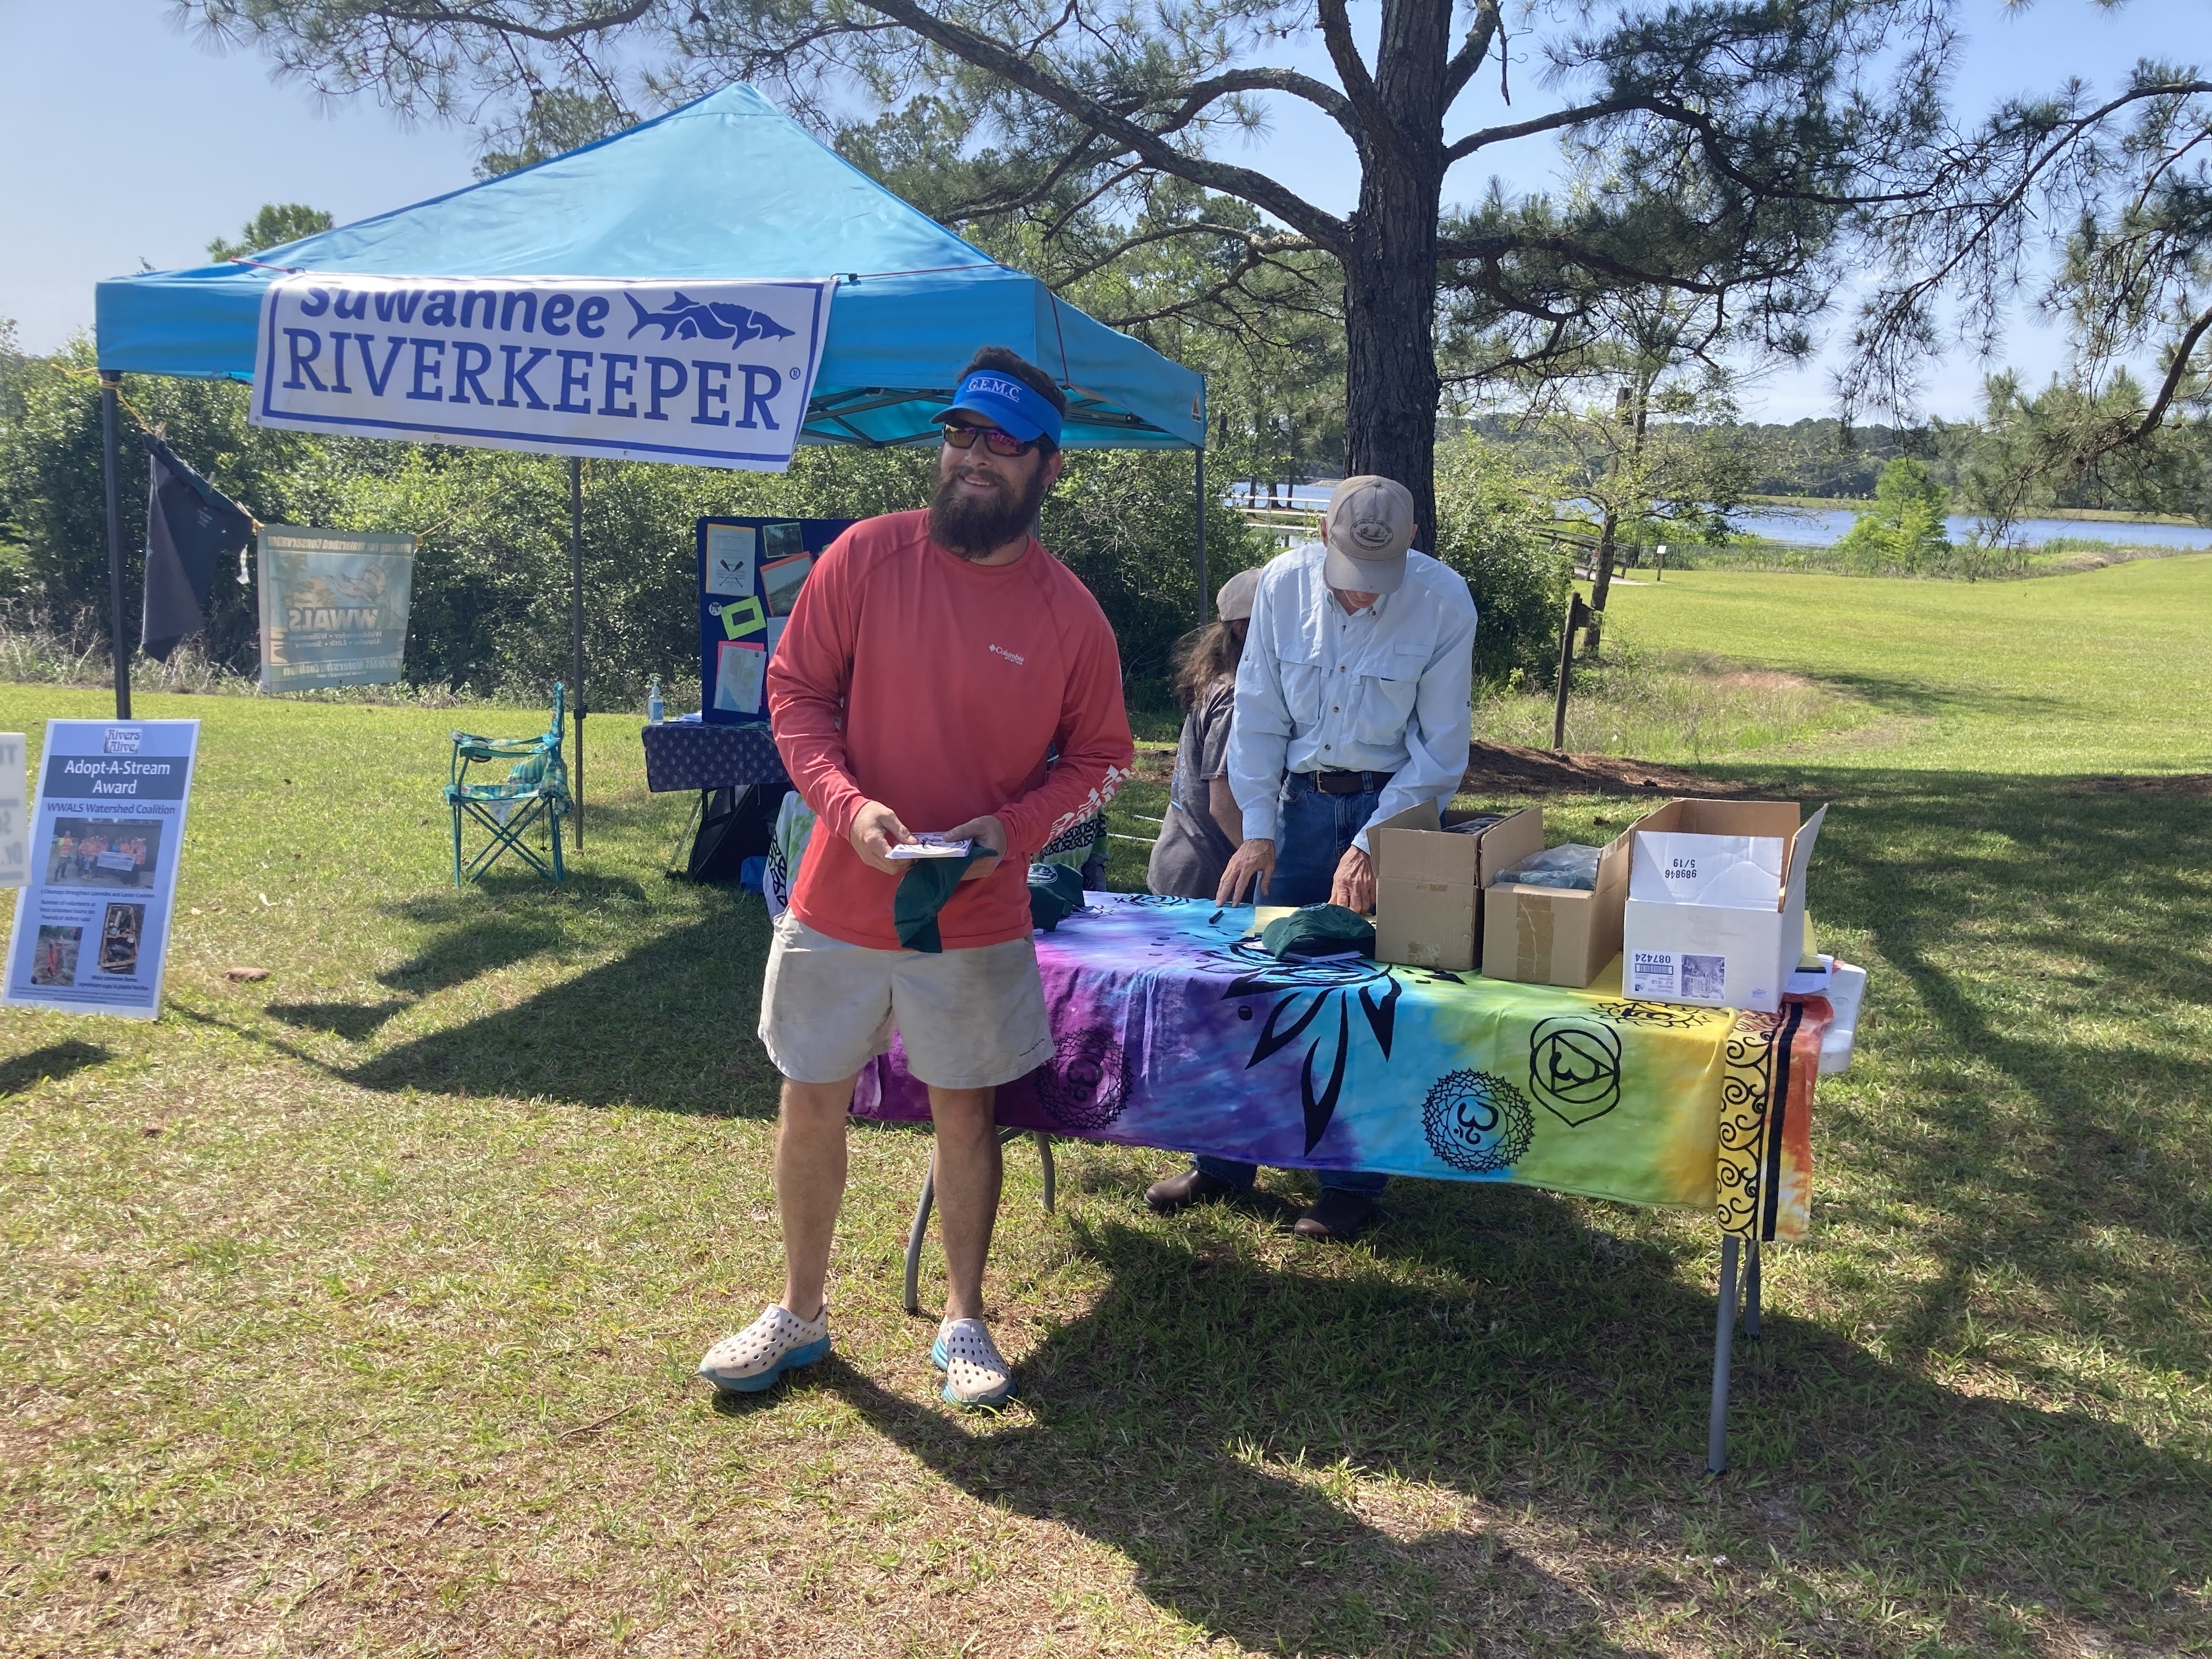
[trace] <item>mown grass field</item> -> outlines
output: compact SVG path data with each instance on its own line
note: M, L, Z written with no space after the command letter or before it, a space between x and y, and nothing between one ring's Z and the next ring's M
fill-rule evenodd
M1674 650L1735 686L1706 769L1835 802L1812 882L1822 940L1875 975L1856 1066L1820 1090L1814 1239L1769 1253L1766 1335L1741 1346L1732 1473L1702 1470L1717 1240L1704 1220L1521 1191L1401 1182L1371 1242L1322 1253L1286 1233L1305 1183L1275 1173L1254 1204L1163 1222L1139 1198L1170 1157L1066 1146L1056 1217L1042 1212L1034 1158L1017 1147L988 1296L1026 1392L1003 1417L964 1419L934 1400L924 1322L899 1311L897 1263L927 1144L910 1130L860 1129L831 1294L840 1353L799 1385L724 1407L689 1378L699 1349L776 1291L768 1153L774 1082L750 1035L766 925L757 899L662 874L686 801L646 795L632 720L593 717L587 843L565 891L513 875L455 894L436 796L449 714L196 697L149 699L139 712L207 722L164 1018L152 1025L0 1013L0 1651L10 1654L1495 1654L2152 1655L2212 1649L2212 838L2205 829L2212 558L1996 586L1702 574L1616 592L1617 628L1657 677ZM1689 749L1626 679L1593 738ZM0 730L102 710L98 694L0 687ZM1594 796L1546 802L1553 840L1602 836L1634 805ZM1115 828L1138 835L1158 789L1124 796ZM1143 848L1116 842L1116 880L1130 884ZM1739 665L1791 687L1771 708Z

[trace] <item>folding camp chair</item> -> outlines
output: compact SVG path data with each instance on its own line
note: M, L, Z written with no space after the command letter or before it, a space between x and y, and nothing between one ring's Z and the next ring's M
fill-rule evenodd
M557 883L564 879L561 841L562 818L570 808L567 770L562 757L564 689L558 682L553 686L550 728L535 738L493 738L456 731L451 733L453 750L446 797L453 814L454 884L479 877L504 852L513 850L542 875ZM464 863L464 815L489 834L489 842ZM471 767L510 763L504 781L468 781ZM534 825L544 828L550 841L550 865L522 839Z

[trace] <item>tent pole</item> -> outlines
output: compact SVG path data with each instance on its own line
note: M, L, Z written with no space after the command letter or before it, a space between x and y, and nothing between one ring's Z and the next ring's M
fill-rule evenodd
M123 617L122 526L119 502L119 462L117 435L117 404L120 379L118 371L100 372L106 532L109 569L111 641L117 720L131 719L131 665L125 636Z
M1204 449L1202 443L1194 450L1194 467L1197 524L1196 548L1198 626L1204 627L1209 613L1208 572L1206 538L1206 497Z
M573 684L572 702L575 750L573 769L574 847L580 852L583 846L584 754L584 725L586 711L584 682L584 625L582 552L582 491L580 457L569 457L572 586Z

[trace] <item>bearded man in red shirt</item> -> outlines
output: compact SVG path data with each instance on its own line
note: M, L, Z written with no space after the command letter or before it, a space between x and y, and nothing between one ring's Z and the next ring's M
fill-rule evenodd
M985 348L971 362L949 408L932 507L860 522L835 541L810 573L767 672L770 717L785 767L818 818L768 957L759 1035L783 1079L775 1174L787 1262L785 1296L749 1328L708 1349L699 1372L717 1388L753 1393L830 1352L825 1274L846 1173L846 1117L858 1073L899 1031L912 1073L928 1085L935 1139L935 1188L947 1259L948 1302L933 1351L949 1402L994 1407L1014 1394L1014 1377L983 1320L982 1279L1001 1188L994 1088L1033 1070L1053 1052L1031 933L1026 866L1054 836L1102 808L1133 763L1114 634L1092 596L1035 538L1038 506L1060 474L1064 396L1044 373L1004 348ZM974 843L973 860L931 915L946 869L897 855L920 832Z

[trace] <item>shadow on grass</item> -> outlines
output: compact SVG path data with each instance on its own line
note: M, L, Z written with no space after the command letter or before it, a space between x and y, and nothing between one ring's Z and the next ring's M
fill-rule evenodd
M18 1094L42 1082L58 1080L112 1058L112 1051L101 1046L73 1039L52 1043L0 1062L0 1095Z
M413 1005L406 999L387 999L375 1003L269 1004L265 1012L271 1017L295 1028L334 1034L354 1042L366 1040L391 1019Z
M1932 1258L1937 1271L1832 1280L1832 1326L1780 1316L1741 1352L1729 1479L1701 1480L1713 1304L1673 1257L1577 1219L1602 1212L1524 1191L1400 1182L1376 1250L1394 1272L1358 1271L1359 1256L1285 1273L1252 1261L1225 1221L1076 1226L1077 1243L1111 1269L1104 1299L1045 1341L1024 1367L1027 1404L1001 1424L968 1427L840 1371L825 1377L886 1434L965 1490L1029 1514L1056 1516L1127 1554L1160 1605L1247 1644L1351 1654L1468 1645L1455 1631L1496 1630L1498 1645L1603 1647L1589 1605L1531 1565L1421 1522L1416 1487L1402 1516L1350 1511L1328 1490L1330 1466L1387 1469L1586 1536L1589 1593L1617 1608L1674 1589L1638 1575L1687 1553L1779 1561L1762 1626L1816 1645L1886 1646L1888 1634L1809 1627L1789 1598L1822 1581L1886 1583L1967 1650L2026 1650L2001 1601L2038 1602L2169 1650L2202 1613L2182 1589L2212 1578L2212 1485L2193 1408L2176 1405L2171 1446L2154 1446L2109 1418L2162 1407L2043 1409L2000 1396L2084 1398L2083 1345L2129 1356L2136 1380L2212 1371L2202 1242L2212 1235L2203 1130L2212 1101L2205 1006L2212 1003L2212 830L2197 799L2063 778L1802 768L1759 765L1800 799L1836 800L1813 872L1811 907L1822 930L1868 951L1873 976L1857 1073L1827 1086L1817 1111L1816 1228L1848 1191L1857 1248ZM511 1009L397 1048L348 1074L356 1083L705 1111L772 1112L774 1078L750 1036L768 927L757 901L731 896L726 909ZM1977 1354L1991 1319L2015 1321L1986 1396L1939 1385L1926 1372ZM1990 1285L2008 1273L2035 1306L1992 1306Z
M708 919L672 929L641 948L497 1013L405 1043L339 1074L358 1086L554 1098L591 1106L635 1105L673 1111L773 1115L777 1078L754 1036L769 922L757 896L717 890ZM461 918L415 959L383 977L393 988L422 994L556 946L562 925L558 915L516 918L486 909L475 923ZM610 893L635 885L606 883Z
M1001 1422L972 1420L891 1394L844 1367L822 1377L884 1435L975 1498L1067 1525L1127 1556L1146 1596L1208 1632L1260 1650L1344 1655L1466 1650L1615 1652L1600 1622L1674 1584L1685 1553L1738 1562L1724 1595L1741 1630L1855 1649L1879 1632L1820 1624L1798 1597L1827 1574L1879 1574L1917 1601L1948 1601L1962 1632L2004 1615L1999 1598L2051 1601L2142 1630L2179 1632L2175 1583L2202 1582L2212 1526L2212 1470L2102 1421L1955 1395L1802 1320L1770 1319L1765 1338L1741 1344L1731 1476L1710 1483L1701 1467L1714 1304L1663 1256L1582 1225L1574 1206L1534 1193L1432 1188L1411 1194L1381 1249L1419 1258L1421 1285L1343 1258L1313 1271L1282 1272L1248 1261L1209 1225L1074 1224L1076 1245L1110 1269L1111 1288L1087 1316L1054 1332L1022 1366L1023 1402ZM1577 1537L1580 1582L1564 1584L1530 1559L1534 1532ZM1480 1500L1479 1528L1440 1524L1436 1487ZM1364 1482L1354 1510L1331 1479L1344 1468L1401 1477L1403 1486Z
M1889 1086L1911 1103L1903 1110L1852 1112L1844 1121L1856 1163L1883 1172L1884 1185L1929 1212L1924 1242L1945 1264L1905 1331L1891 1333L1892 1354L1955 1350L1969 1335L1966 1285L1985 1271L2015 1272L2059 1296L2069 1314L2148 1366L2198 1375L2212 1370L2212 1328L2200 1316L2212 1209L2201 1150L2212 1092L2205 1011L2212 997L2212 833L2201 803L2177 792L2113 792L2075 780L1958 779L1936 775L1801 772L1794 781L1806 795L1853 798L1823 833L1809 896L1816 918L1865 932L1879 966L1869 987L1870 1036Z
M1982 686L1962 686L1834 669L1807 669L1804 677L1869 703L1884 713L1918 718L2000 715L2028 725L2041 718L2074 715L2079 705L2068 698L2039 696Z

